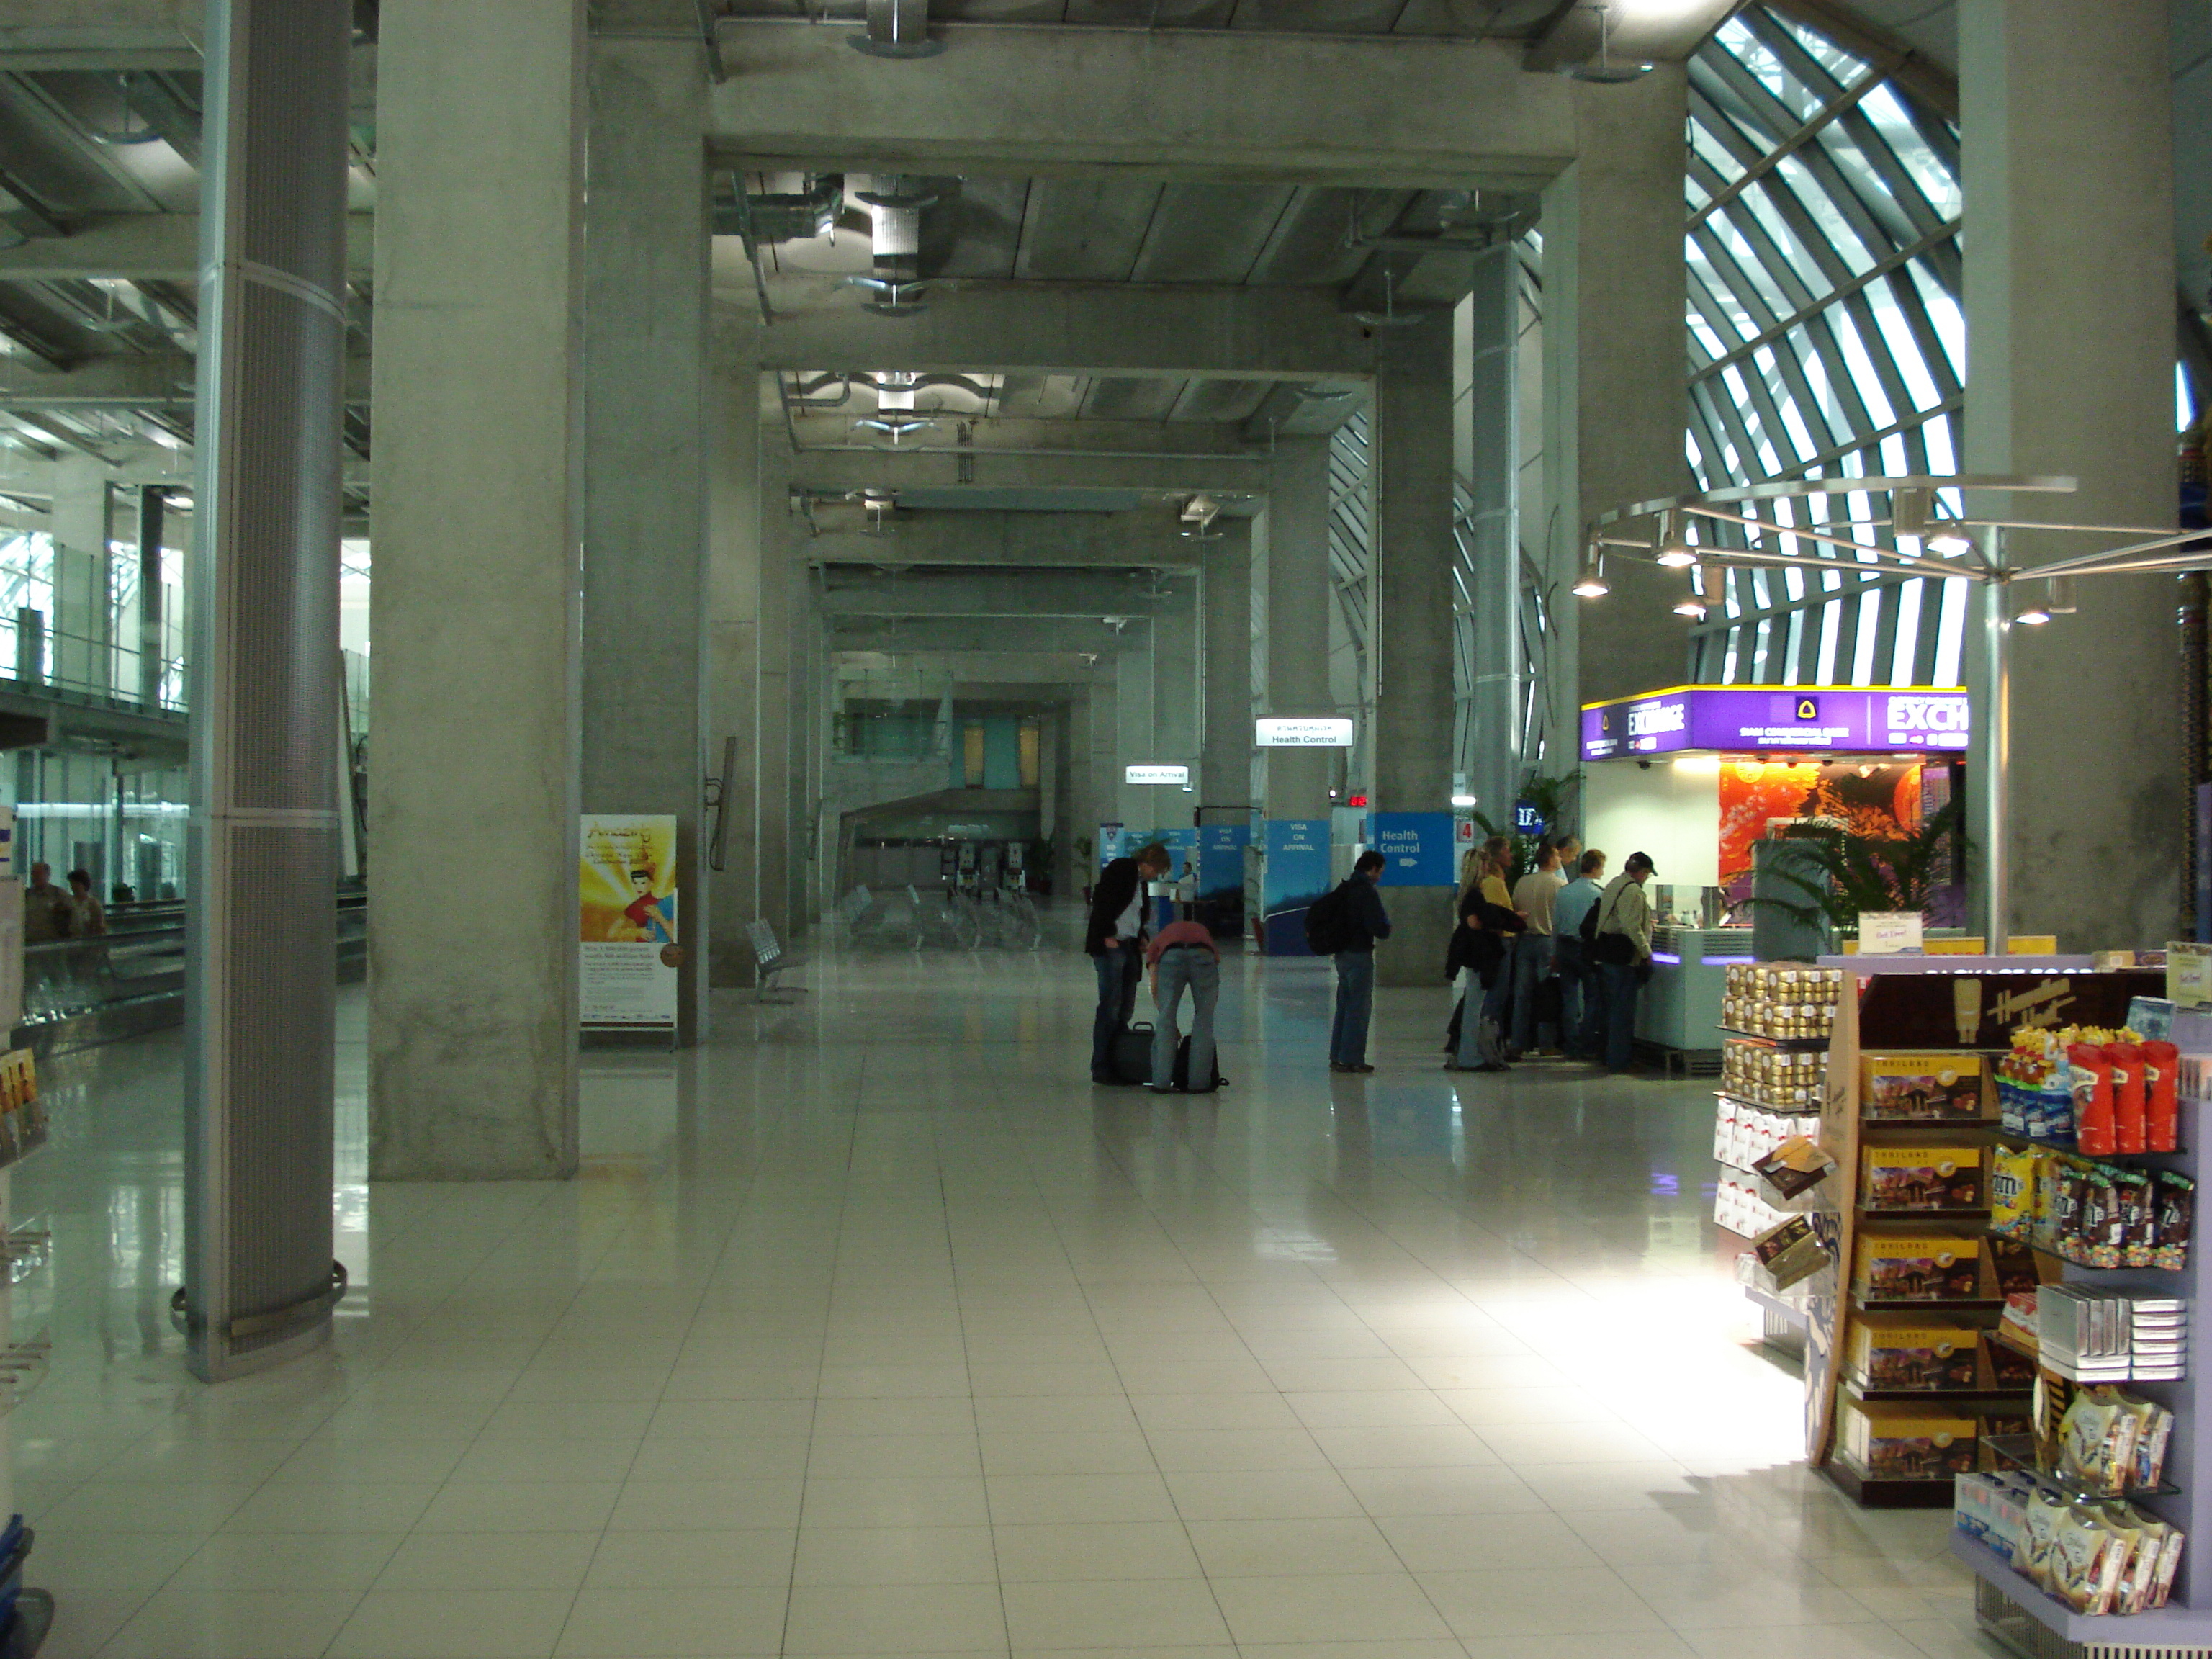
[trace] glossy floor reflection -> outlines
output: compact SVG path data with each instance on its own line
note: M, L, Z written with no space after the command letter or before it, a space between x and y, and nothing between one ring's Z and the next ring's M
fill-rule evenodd
M212 1391L185 1378L166 1313L181 1235L174 1040L111 1048L52 1091L56 1144L18 1174L17 1212L52 1218L53 1374L13 1416L22 1504L40 1532L33 1577L61 1598L52 1659L253 1659L946 1654L1398 1659L1875 1659L1983 1655L1939 1515L1857 1513L1796 1467L1798 1387L1764 1358L1707 1226L1711 1087L1525 1066L1500 1079L1441 1071L1442 990L1381 993L1371 1079L1327 1073L1325 966L1231 962L1223 994L1224 1094L1175 1101L1087 1085L1090 969L1073 951L970 957L844 954L817 945L805 999L779 1008L729 997L716 1042L697 1054L586 1055L584 1177L563 1185L364 1185L360 994L344 1003L339 1250L355 1282L330 1355Z

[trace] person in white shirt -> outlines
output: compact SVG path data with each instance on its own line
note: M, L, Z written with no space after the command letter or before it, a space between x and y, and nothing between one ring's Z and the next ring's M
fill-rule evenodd
M1547 836L1539 843L1536 866L1519 879L1512 891L1512 906L1528 923L1513 951L1514 989L1510 1060L1522 1053L1536 1051L1542 1033L1536 1017L1536 998L1541 983L1553 976L1554 956L1553 903L1566 880L1560 872L1559 847Z

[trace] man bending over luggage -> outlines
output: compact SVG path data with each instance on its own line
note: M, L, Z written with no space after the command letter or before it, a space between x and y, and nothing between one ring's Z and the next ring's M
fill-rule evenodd
M1118 857L1107 865L1093 890L1084 946L1097 971L1097 1000L1094 1018L1091 1071L1093 1084L1111 1085L1120 1082L1112 1067L1115 1036L1130 1021L1143 971L1142 949L1147 934L1145 918L1147 884L1164 876L1170 863L1165 846L1152 842L1131 857Z
M1219 985L1219 961L1211 932L1203 923L1184 918L1170 924L1153 939L1148 951L1157 1012L1152 1050L1151 1090L1162 1093L1181 1087L1193 1092L1209 1092L1215 1085L1214 1015ZM1173 1073L1178 1045L1177 1011L1184 989L1190 991L1193 1008L1189 1055L1185 1079L1178 1085Z

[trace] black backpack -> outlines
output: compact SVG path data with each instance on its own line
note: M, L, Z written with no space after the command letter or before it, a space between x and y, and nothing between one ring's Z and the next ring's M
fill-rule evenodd
M1349 897L1342 884L1316 900L1305 912L1304 928L1307 946L1316 956L1333 956L1347 949L1352 941L1353 927Z

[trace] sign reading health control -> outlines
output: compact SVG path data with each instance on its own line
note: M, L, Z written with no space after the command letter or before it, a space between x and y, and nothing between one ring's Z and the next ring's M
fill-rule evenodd
M1379 879L1384 886L1449 887L1455 884L1454 824L1451 813L1380 813L1372 814L1370 846L1387 860Z
M1354 721L1349 718L1334 717L1306 718L1270 717L1255 720L1255 746L1261 748L1281 748L1351 747L1354 741Z
M1893 751L1915 750L1960 751L1969 746L1969 696L1960 689L1881 690L1738 687L1682 687L1640 697L1584 706L1582 716L1582 758L1588 761L1692 750Z

